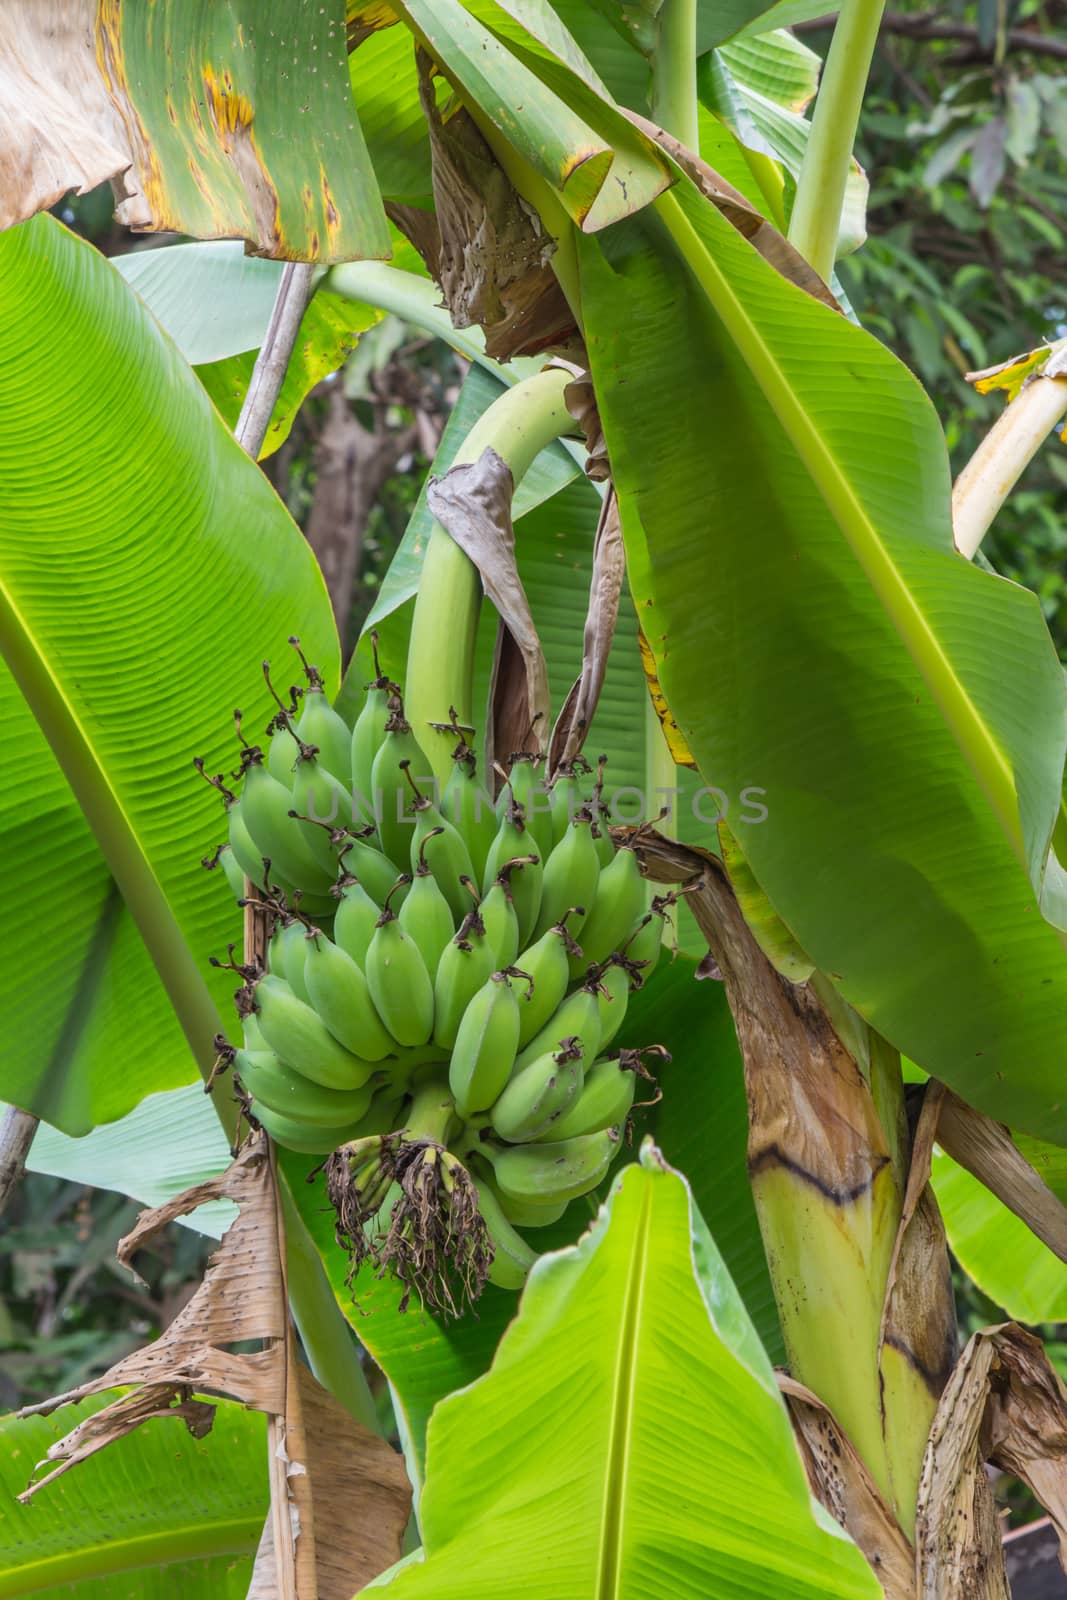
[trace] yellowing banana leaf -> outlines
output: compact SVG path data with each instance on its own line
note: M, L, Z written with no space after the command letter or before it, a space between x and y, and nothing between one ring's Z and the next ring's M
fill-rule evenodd
M859 1552L811 1499L773 1372L684 1180L648 1145L620 1177L594 1226L575 1247L544 1257L535 1267L488 1374L438 1405L429 1425L426 1481L420 1508L424 1556L372 1585L402 1596L499 1598L501 1571L515 1571L529 1600L601 1595L637 1600L747 1600L752 1594L876 1599L881 1589Z
M326 590L308 548L277 498L221 422L189 367L120 275L89 245L45 216L0 237L0 650L6 663L0 685L13 774L0 806L8 898L27 912L5 920L3 941L4 1097L72 1134L122 1115L148 1093L192 1080L197 1056L206 1063L233 985L207 968L207 958L240 937L239 917L224 886L197 865L226 836L222 808L191 767L198 754L213 772L233 769L238 752L231 715L239 704L253 739L270 715L259 662L290 658L287 635L298 632L332 688L338 677L338 646Z
M1042 919L1038 899L1059 799L1065 747L1064 678L1034 596L960 559L951 542L947 454L934 412L915 380L876 340L779 277L687 183L603 236L579 239L583 308L601 412L619 491L631 584L669 704L706 780L734 796L748 783L765 789L766 820L734 830L755 876L794 938L864 1017L910 1057L992 1116L1043 1137L1067 1143L1067 1102L1062 1091L1067 1021L1067 962L1059 933Z
M179 1418L155 1418L48 1487L27 1508L15 1502L50 1446L113 1397L106 1396L64 1408L50 1417L0 1418L0 1598L65 1596L77 1600L162 1600L180 1593L189 1600L244 1600L269 1503L266 1418L228 1401L217 1402L213 1427L204 1439L193 1439Z
M329 0L294 11L288 0L233 0L225 6L72 5L7 8L0 22L0 89L5 107L5 130L0 145L0 227L7 227L53 204L71 187L83 192L111 177L125 194L116 213L122 223L154 231L173 230L198 237L243 236L262 254L284 259L330 261L389 255L387 224L349 87L344 0Z

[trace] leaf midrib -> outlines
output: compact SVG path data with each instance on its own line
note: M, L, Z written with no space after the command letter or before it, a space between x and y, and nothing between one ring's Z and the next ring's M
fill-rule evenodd
M730 332L758 386L810 474L828 508L942 711L959 747L997 817L1004 834L1029 880L1029 865L1022 833L1015 782L1010 763L955 671L940 642L897 569L889 551L824 438L793 391L791 383L734 290L690 222L674 193L669 191L653 202L689 270Z
M628 1485L634 1392L637 1370L638 1331L640 1326L646 1286L648 1245L653 1185L646 1183L643 1187L640 1215L635 1232L626 1284L615 1366L614 1397L608 1444L595 1595L595 1600L616 1600L621 1592L626 1491Z
M199 1066L206 1075L215 1057L212 1039L223 1029L218 1010L132 822L95 751L75 709L48 662L7 584L0 578L0 652L55 757L129 909ZM221 1119L225 1122L230 1108L217 1105Z
M113 1576L137 1570L230 1555L254 1555L262 1533L264 1513L215 1522L194 1520L175 1528L121 1540L105 1539L96 1545L84 1546L0 1572L0 1600L7 1600L95 1578ZM25 1511L28 1522L32 1517L32 1508Z

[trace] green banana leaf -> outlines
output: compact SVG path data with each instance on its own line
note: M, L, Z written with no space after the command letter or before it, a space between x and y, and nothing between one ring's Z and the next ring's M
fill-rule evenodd
M188 366L117 272L90 246L44 216L0 235L0 486L0 701L12 759L0 813L9 902L25 909L3 925L4 1097L72 1134L122 1115L147 1094L194 1078L196 1054L206 1064L233 983L208 971L207 958L240 937L240 922L226 888L196 865L226 835L221 806L192 770L194 754L216 772L236 765L233 706L242 705L253 738L270 714L259 662L290 658L287 635L298 632L332 688L338 676L338 646L326 590L310 552L272 490L221 422Z
M242 236L255 244L258 252L284 259L331 261L389 255L388 228L348 83L344 0L301 7L298 18L288 0L231 0L226 6L100 6L95 25L61 27L45 13L29 12L23 57L15 59L7 137L38 151L39 169L30 160L25 192L8 197L4 212L14 222L58 200L71 187L83 190L114 176L129 197L119 208L120 221L207 238ZM17 61L50 61L53 75L46 97L28 68L21 80Z
M26 1595L68 1597L74 1600L168 1600L178 1593L195 1600L244 1600L269 1504L266 1418L228 1401L218 1401L211 1433L195 1441L179 1419L155 1418L74 1468L24 1506L15 1502L50 1446L115 1396L106 1395L60 1409L53 1417L0 1418L0 1598L7 1600Z
M951 545L948 460L935 413L913 377L874 339L779 277L685 180L644 215L579 244L583 308L601 411L619 489L630 579L667 698L705 778L734 798L749 783L766 790L767 821L742 828L741 843L755 876L797 942L866 1019L914 1060L994 1117L1058 1143L1067 1142L1063 1078L1067 966L1059 933L1043 919L1037 898L1059 801L1065 742L1064 678L1034 596L961 560Z
M932 1165L933 1184L953 1255L978 1288L1013 1319L1030 1324L1054 1323L1067 1320L1067 1266L980 1182L941 1151L935 1149ZM1063 1150L1020 1140L1024 1153L1061 1200L1067 1200L1067 1168Z
M499 1597L502 1571L515 1572L530 1600L559 1600L560 1594L704 1600L749 1597L877 1597L881 1589L860 1553L811 1499L773 1372L686 1184L649 1145L620 1178L593 1228L572 1248L541 1258L487 1375L438 1406L429 1425L426 1480L420 1510L425 1556L373 1585L405 1596Z
M245 257L239 242L219 241L175 246L111 258L177 344L231 429L235 428L273 305L282 270L281 263ZM358 342L360 334L381 319L380 311L322 289L314 295L302 319L297 338L259 454L260 461L273 453L287 438L299 407L317 383L340 368Z

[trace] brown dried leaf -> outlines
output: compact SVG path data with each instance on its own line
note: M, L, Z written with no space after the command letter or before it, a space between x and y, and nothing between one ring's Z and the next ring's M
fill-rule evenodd
M196 1438L209 1432L214 1408L193 1393L224 1394L268 1415L272 1488L272 1543L284 1551L279 1571L271 1564L267 1594L299 1600L343 1600L398 1558L411 1494L401 1460L385 1442L357 1424L299 1363L288 1319L279 1197L266 1135L255 1133L226 1172L141 1215L118 1249L124 1264L167 1223L208 1201L228 1197L240 1210L209 1262L200 1288L158 1340L122 1359L100 1377L21 1414L49 1413L64 1404L110 1388L135 1384L135 1392L111 1403L50 1448L47 1459L60 1464L19 1496L24 1502L67 1470L152 1417L179 1415ZM246 1341L263 1343L261 1349L243 1354L226 1347ZM329 1529L329 1538L315 1543L315 1524ZM353 1514L353 1508L368 1507L370 1515Z
M650 138L656 141L696 185L701 192L780 274L818 300L836 310L840 310L838 302L821 278L799 253L750 203L741 193L696 154L646 118L625 108L620 108L625 116Z
M789 1410L794 1432L812 1492L836 1520L849 1531L879 1579L887 1600L915 1600L915 1553L854 1446L837 1424L829 1410L815 1394L782 1371L777 1373L778 1384Z
M920 1600L950 1600L956 1596L977 1600L1000 1600L1009 1593L996 1531L996 1516L984 1463L989 1461L1022 1480L1049 1512L1059 1534L1061 1563L1067 1571L1067 1393L1035 1336L1011 1323L980 1330L968 1343L943 1394L930 1436L920 1483L916 1531Z
M1027 1224L1031 1231L1062 1260L1067 1261L1067 1210L1017 1148L1006 1128L970 1106L946 1089L942 1099L936 1138L943 1149Z
M593 481L605 481L610 478L610 465L593 382L588 370L580 368L573 363L557 360L549 365L565 368L574 373L574 380L564 389L564 401L569 413L578 422L585 438L588 456L584 469L586 475Z
M431 60L421 49L418 53L420 95L430 137L434 202L439 234L436 275L455 328L479 325L485 330L487 354L502 361L565 344L578 335L575 321L549 262L556 246L535 212L516 192L468 112L459 106L445 117L437 105ZM418 250L426 237L424 224L408 236ZM397 222L403 229L406 220L398 216Z
M538 751L547 737L551 708L546 664L527 598L517 569L511 511L514 484L510 468L496 452L487 447L476 464L455 466L442 477L431 480L426 493L430 512L478 568L485 592L499 614L486 734L487 770L491 771L495 760L517 753Z
M22 0L21 5L0 7L0 230L11 226L58 202L71 189L82 194L111 178L120 178L131 171L132 161L126 129L95 62L92 46L96 22L96 0ZM128 220L134 225L148 222L147 206L138 190L130 189Z
M290 1394L286 1422L284 1470L291 1497L308 1484L311 1518L296 1499L292 1500L298 1521L296 1548L301 1595L317 1596L317 1600L347 1600L398 1559L410 1507L410 1488L400 1457L350 1417L303 1366L295 1365L296 1393ZM274 1600L278 1593L272 1519L268 1518L256 1560L247 1600Z
M550 741L547 767L549 776L581 752L599 701L614 635L622 586L625 575L625 556L617 500L613 487L609 489L602 506L595 537L589 599L584 631L581 673L569 692L555 724Z

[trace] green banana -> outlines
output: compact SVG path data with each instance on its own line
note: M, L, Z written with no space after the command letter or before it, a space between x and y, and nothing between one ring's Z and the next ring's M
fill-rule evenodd
M327 1155L359 1134L362 1126L361 1120L330 1127L312 1125L277 1112L263 1104L256 1102L252 1113L276 1143L299 1153L321 1156Z
M372 1001L367 978L354 960L324 935L308 937L304 974L311 1002L333 1036L354 1054L369 1062L380 1062L395 1049L394 1040L383 1025Z
M470 853L459 831L445 819L430 799L422 795L410 772L410 763L403 762L402 769L414 793L413 807L415 824L410 843L410 857L413 870L425 860L448 904L455 922L461 921L469 907L469 899L462 880L472 877L473 869Z
M511 1078L489 1111L490 1126L500 1138L513 1143L530 1141L547 1135L581 1093L583 1084L582 1057L580 1049L565 1043L558 1052L545 1054Z
M561 1200L577 1198L595 1187L603 1178L619 1148L621 1132L617 1125L563 1141L496 1146L484 1141L483 1152L492 1163L495 1182L503 1197L520 1201L535 1201L539 1197Z
M245 894L245 875L237 861L231 846L227 844L219 849L216 859L216 864L221 866L231 891L236 899L242 899Z
M344 720L331 706L324 690L322 678L317 669L306 661L300 648L299 640L293 636L289 641L297 651L308 680L308 687L304 690L302 711L297 721L295 731L302 744L315 746L321 754L324 766L346 785L351 784L351 732Z
M334 875L329 869L324 869L290 815L292 800L290 791L271 777L263 763L262 752L254 745L243 752L244 779L240 801L242 817L259 858L269 858L274 869L306 892L324 894L328 889Z
M242 1031L245 1050L253 1051L263 1051L269 1048L262 1034L257 1017L254 1011L250 1011L242 1017Z
M471 1173L471 1177L477 1191L478 1205L493 1251L492 1259L488 1271L488 1280L501 1288L516 1290L523 1286L530 1269L537 1258L537 1254L517 1233L505 1214L501 1201L488 1181Z
M492 950L489 946L477 909L468 913L453 939L442 953L435 977L434 988L434 1043L450 1050L455 1043L460 1023L468 1005L496 968Z
M542 860L546 860L554 845L553 819L548 795L537 774L541 756L523 752L511 756L508 780L512 800L521 807L532 847L536 849ZM507 808L507 787L498 798L497 815L502 820Z
M377 1013L398 1044L411 1047L428 1043L434 1023L434 986L422 955L416 943L401 927L396 912L389 906L392 890L385 903L366 955L366 978Z
M269 973L260 979L255 988L254 1003L262 1036L267 1046L292 1068L324 1087L341 1090L362 1088L374 1070L371 1063L354 1055L337 1041L313 1008L299 999L285 980Z
M580 1094L545 1134L536 1136L540 1140L548 1139L560 1142L608 1127L624 1125L632 1107L636 1088L636 1074L634 1070L624 1068L616 1058L601 1058L586 1073L584 1085Z
M478 883L483 882L487 856L499 826L492 799L476 776L476 760L457 727L460 742L452 755L452 768L443 790L440 805L441 814L458 829L469 849L473 868L472 875Z
M601 867L605 868L610 864L614 854L615 846L609 830L610 812L603 799L604 778L607 758L602 755L598 760L596 781L594 785L591 805L592 827L592 835Z
M280 918L270 941L268 964L271 972L286 979L295 994L306 1003L310 1002L305 976L305 964L308 944L306 923L284 913Z
M291 807L297 814L296 823L311 852L323 870L333 879L338 870L338 853L332 836L352 823L350 795L341 779L328 769L312 746L302 746L293 777L291 792Z
M398 918L402 929L416 942L431 978L436 974L441 955L454 936L455 928L452 911L425 859L425 845L432 834L423 839L417 856L414 880L400 910Z
M271 736L267 752L267 763L270 774L286 788L291 786L295 769L301 746L286 717L284 722L279 715L268 730Z
M498 1194L501 1208L509 1221L515 1228L534 1229L550 1226L560 1220L569 1205L569 1200L546 1200L540 1203L529 1201L521 1201Z
M520 857L528 857L528 861L517 880L512 882L512 896L519 927L520 947L528 941L537 918L541 903L543 868L542 858L530 849L530 836L527 832L521 808L511 799L489 850L482 882L482 892L487 895L506 863Z
M572 930L576 937L582 929L597 896L600 865L590 826L590 813L583 807L545 863L540 907L533 931L534 937L539 937L553 925L569 907L585 907L584 912L574 911Z
M598 1012L600 1024L600 1036L597 1050L602 1053L616 1036L625 1019L631 988L631 977L624 964L610 961L598 970L600 989L598 996Z
M394 686L381 672L377 651L377 634L373 631L370 636L376 674L374 680L366 687L364 701L352 730L350 750L350 763L352 787L358 804L372 817L374 810L372 773L374 758L384 739L389 712L388 697Z
M563 918L522 954L522 967L530 976L531 986L528 998L520 1007L521 1016L519 1040L520 1049L524 1048L550 1020L565 997L570 981L570 959L581 952L564 924L574 908L569 908Z
M465 1117L491 1107L507 1082L514 1062L519 1030L519 1001L511 982L512 970L494 972L468 1004L459 1025L449 1064L449 1086L460 1114Z
M336 898L333 932L334 941L361 969L365 968L366 953L375 930L381 906L367 892L357 877L345 872L341 876L335 890Z
M510 966L516 959L519 949L519 926L511 884L511 874L515 870L523 871L527 865L538 865L538 856L524 856L505 863L481 903L479 909L489 943L494 952L498 969Z
M286 1066L273 1051L243 1049L236 1052L233 1065L247 1091L258 1105L262 1104L297 1123L328 1128L350 1125L366 1117L371 1106L374 1092L371 1081L358 1089L344 1092L328 1089L314 1083Z
M581 925L582 958L571 962L571 976L579 977L585 963L605 961L613 952L620 950L638 922L648 910L652 891L648 881L642 877L635 850L621 845L615 852L610 864L600 873L592 906ZM546 883L551 864L551 858L546 870Z
M652 903L652 909L638 923L622 947L621 953L636 971L641 983L645 982L657 965L663 946L663 934L667 919L666 906L673 903L673 897L655 897Z
M339 851L343 872L359 880L367 894L380 906L395 887L401 876L401 871L391 858L369 843L369 836L374 830L364 828L348 838Z
M564 1040L577 1039L581 1042L583 1059L591 1063L600 1049L599 984L596 975L565 998L547 1022L519 1052L514 1071L519 1072L543 1055L554 1052L560 1048Z
M405 777L404 762L416 781L432 781L432 768L404 716L402 697L394 685L388 694L389 713L384 737L375 756L372 768L372 790L379 835L384 853L400 863L409 859L413 817L411 789Z
M558 769L549 792L549 810L552 826L552 843L553 847L561 841L580 808L589 803L582 795L576 769L579 765L587 774L590 770L588 763L580 756Z

